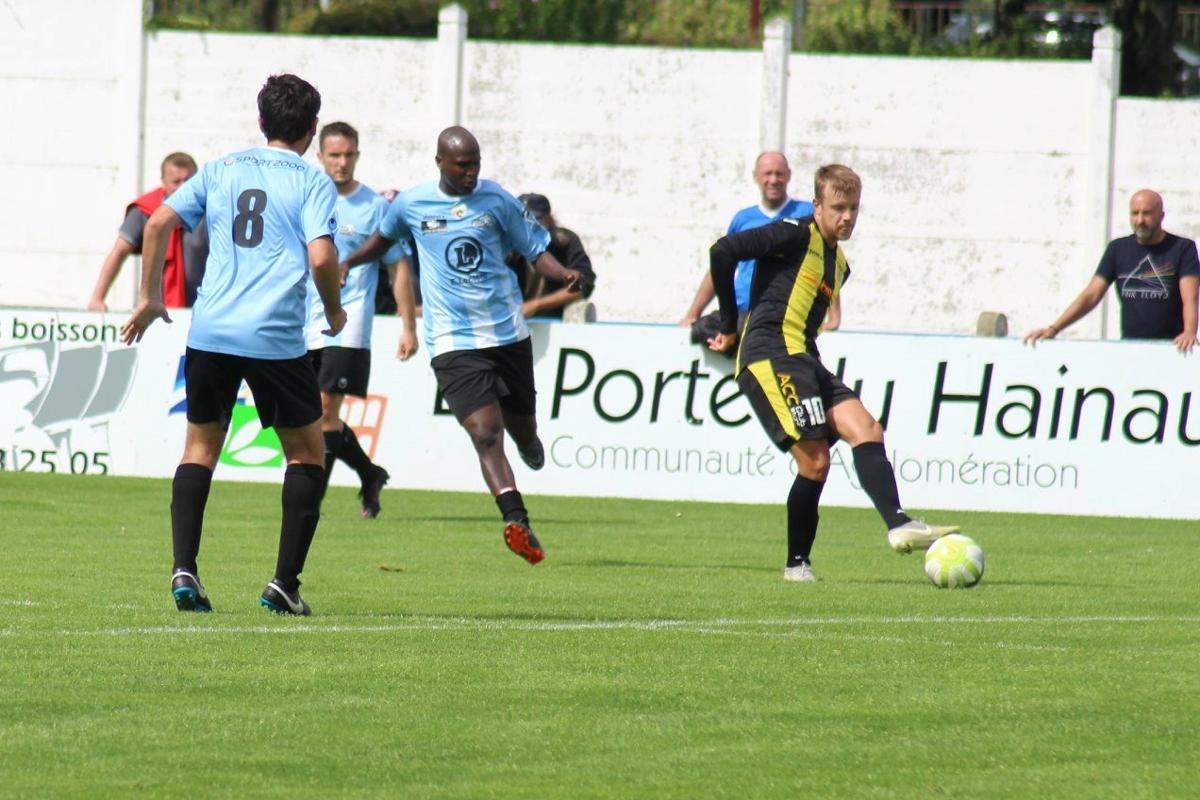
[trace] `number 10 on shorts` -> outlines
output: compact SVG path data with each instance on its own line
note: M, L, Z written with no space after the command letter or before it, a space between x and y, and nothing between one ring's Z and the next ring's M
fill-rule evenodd
M799 403L791 408L795 423L800 428L807 428L824 424L826 419L825 411L821 397L813 396L799 401Z

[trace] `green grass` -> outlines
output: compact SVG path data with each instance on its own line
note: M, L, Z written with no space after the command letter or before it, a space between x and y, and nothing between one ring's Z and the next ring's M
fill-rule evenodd
M387 491L381 520L361 522L351 490L332 489L304 579L314 618L275 618L257 607L257 595L273 569L278 520L278 487L217 482L210 499L201 566L216 614L180 615L169 598L168 481L0 474L0 797L423 797L456 798L1194 797L1200 752L1200 616L1195 523L986 514L937 514L961 522L988 552L987 575L972 591L937 591L922 576L920 558L892 555L873 512L826 508L815 554L818 585L783 583L783 507L529 497L548 560L534 569L504 550L493 504L486 495Z

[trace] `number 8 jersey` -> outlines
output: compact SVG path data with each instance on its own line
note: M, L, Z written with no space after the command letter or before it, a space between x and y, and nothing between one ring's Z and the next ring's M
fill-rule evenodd
M306 245L321 236L332 236L337 228L334 212L337 193L333 183L323 171L289 150L265 146L234 153L209 163L165 200L189 230L207 215L211 243L205 273L194 305L187 346L199 350L269 360L297 358L306 353L304 330L309 263Z
M509 251L516 251L532 263L549 247L549 233L528 214L519 202L495 182L482 179L470 195L451 196L442 192L436 180L417 186L394 198L378 231L392 242L412 237L419 255L425 341L431 357L450 351L496 347L515 343L530 336L521 308L522 298L516 274L504 261Z

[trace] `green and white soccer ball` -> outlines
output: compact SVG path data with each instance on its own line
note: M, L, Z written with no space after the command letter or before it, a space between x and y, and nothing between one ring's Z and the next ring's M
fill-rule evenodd
M969 588L979 582L984 573L985 559L983 551L973 539L961 534L950 534L939 539L926 551L925 564L925 572L933 584L941 588Z

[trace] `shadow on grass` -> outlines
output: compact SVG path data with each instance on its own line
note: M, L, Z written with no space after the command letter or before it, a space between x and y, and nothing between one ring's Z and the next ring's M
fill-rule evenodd
M715 570L758 573L779 571L773 567L727 564L678 564L634 561L618 559L597 559L576 560L555 564L557 568L639 568L687 571L702 570Z
M416 515L406 517L406 522L437 522L478 523L490 525L502 525L501 520L495 515ZM597 522L587 520L534 516L531 524L539 533L544 526L551 526L578 527L583 526L595 526ZM632 519L605 518L602 524L606 526L615 525L633 525L639 521Z

